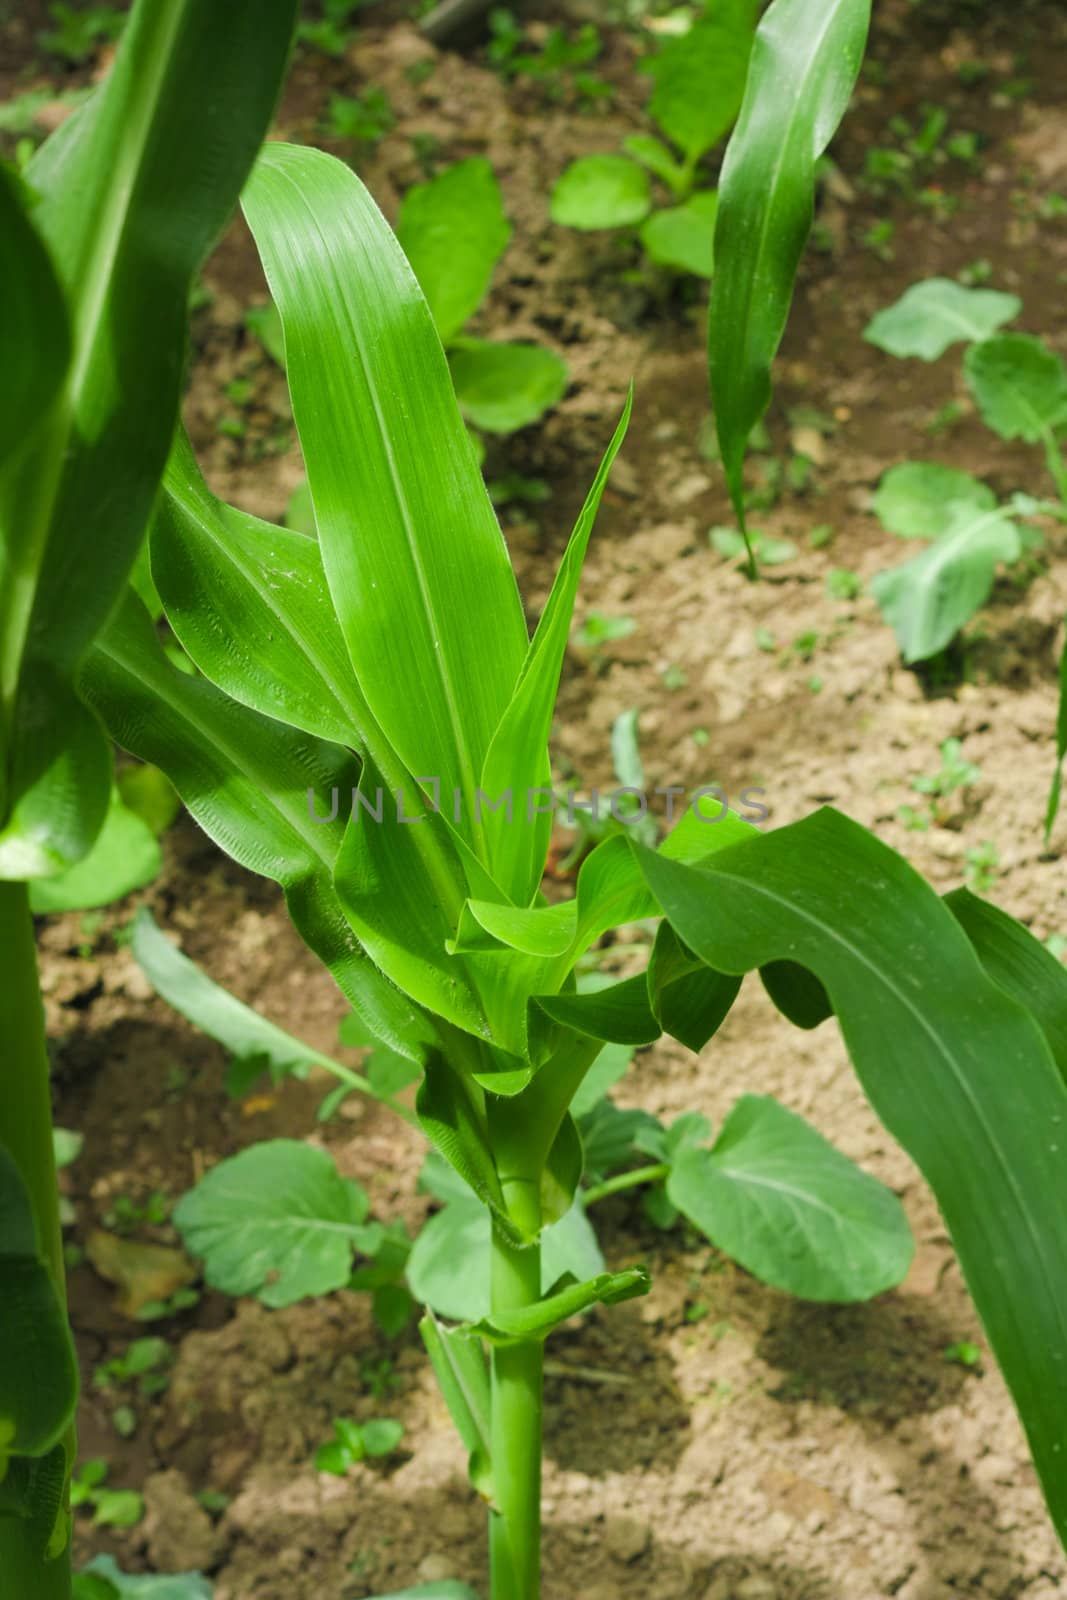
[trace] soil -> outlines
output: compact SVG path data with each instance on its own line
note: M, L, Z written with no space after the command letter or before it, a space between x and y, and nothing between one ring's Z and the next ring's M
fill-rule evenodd
M1052 765L1067 546L1053 528L1027 571L1010 575L938 670L907 671L871 598L833 598L827 575L845 568L865 580L902 557L869 510L873 486L894 461L932 458L983 475L1000 491L1049 491L1036 453L997 442L965 405L958 348L931 366L893 361L861 340L866 320L919 278L974 269L1025 299L1021 323L1067 355L1067 225L1047 197L1067 193L1067 18L1059 6L880 2L865 74L838 142L777 373L768 447L752 465L753 482L796 451L811 456L809 481L778 496L759 526L798 545L797 557L753 582L709 546L708 528L730 521L721 472L709 456L701 290L634 273L633 251L609 236L570 234L547 221L547 190L569 158L616 145L643 117L632 34L607 28L601 71L617 95L592 109L528 83L506 86L473 47L437 54L402 20L368 23L344 60L298 57L276 131L354 154L317 131L328 94L384 88L397 126L356 164L389 216L430 148L441 161L485 152L498 170L515 230L478 331L550 344L569 360L573 381L556 412L492 452L489 472L543 479L552 498L502 515L531 619L543 603L559 553L634 376L637 409L588 560L578 612L631 618L630 636L568 659L553 748L560 779L611 788L611 721L636 706L648 784L717 782L732 796L758 783L777 825L830 801L875 830L943 890L966 879L968 852L992 843L999 859L985 892L1043 937L1067 931L1063 822L1044 849L1041 823ZM903 1288L858 1309L805 1306L760 1285L683 1230L654 1231L631 1196L598 1207L598 1234L611 1265L647 1260L655 1283L649 1298L591 1316L556 1337L546 1399L545 1600L942 1600L947 1595L1048 1600L1067 1580L1014 1411L989 1355L931 1194L867 1108L832 1024L798 1037L753 984L699 1059L668 1043L638 1054L618 1098L664 1115L697 1108L719 1121L741 1091L777 1095L903 1197L919 1247ZM85 1261L71 1272L71 1306L83 1368L81 1455L107 1457L111 1484L144 1492L147 1517L129 1532L99 1529L77 1513L77 1556L111 1550L126 1570L203 1570L219 1600L357 1599L439 1577L485 1586L485 1520L414 1330L389 1340L372 1323L367 1298L346 1293L278 1312L204 1293L196 1307L147 1329L117 1310L115 1290ZM416 1134L376 1106L352 1101L331 1125L314 1122L322 1084L291 1081L240 1103L223 1092L224 1053L155 999L119 935L140 903L221 983L318 1048L333 1050L344 1002L290 930L275 888L240 871L184 820L169 833L161 879L101 917L44 919L40 939L60 1124L85 1132L84 1152L63 1175L80 1247L120 1198L177 1197L218 1158L266 1136L310 1137L369 1189L376 1214L418 1226L430 1204L414 1187L424 1150ZM278 519L301 472L281 376L244 329L244 308L265 293L246 232L235 223L204 274L213 298L197 312L187 420L215 489L252 510ZM951 130L981 135L974 161L950 159L916 177L932 194L871 192L865 153L899 142L891 118L920 122L925 105L944 106ZM175 1354L166 1392L138 1405L136 1431L122 1439L111 1422L116 1396L93 1387L93 1370L146 1331L162 1331ZM404 1421L403 1452L334 1480L310 1465L335 1416L383 1415ZM952 736L983 776L927 831L908 830L898 815ZM252 383L242 438L219 431L234 377ZM9 59L25 60L27 27L7 24ZM945 1358L963 1340L984 1351L973 1368ZM138 1239L174 1244L170 1227L143 1224Z

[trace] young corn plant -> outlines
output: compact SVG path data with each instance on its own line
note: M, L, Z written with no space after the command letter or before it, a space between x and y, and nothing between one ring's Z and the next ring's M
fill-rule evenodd
M166 468L151 527L151 569L171 625L203 676L177 671L132 590L95 639L75 605L50 612L49 642L78 635L43 681L70 727L88 727L91 705L125 746L163 768L202 825L236 860L282 884L294 923L378 1041L421 1073L415 1113L443 1161L489 1212L489 1305L449 1326L428 1319L424 1335L490 1515L491 1600L536 1600L539 1591L541 1378L543 1339L564 1317L644 1291L644 1269L546 1279L542 1236L572 1206L584 1155L571 1107L604 1044L670 1033L692 1045L712 1036L751 970L790 1019L807 1028L835 1014L870 1101L931 1182L1023 1421L1058 1529L1067 1529L1067 1489L1059 1424L1067 1399L1067 1243L1058 1224L1065 1192L1059 1141L1066 1111L1063 969L1013 921L961 892L944 904L901 859L832 809L766 835L723 810L692 806L658 851L616 834L587 856L573 901L550 905L539 889L553 812L547 742L570 618L595 509L630 409L613 438L532 639L528 636L510 565L469 445L433 319L402 253L354 173L321 152L271 144L243 197L283 326L293 411L308 469L317 539L280 529L217 502L179 435ZM721 192L719 306L712 305L712 361L720 441L736 499L746 438L762 412L811 206L814 162L845 106L862 50L868 10L856 0L776 0L765 15ZM18 1595L67 1600L59 1558L42 1561L56 1518L53 1445L67 1429L73 1387L55 1286L40 1258L53 1238L54 1174L41 1146L47 1083L24 900L19 902L3 1034L19 1051L0 1106L6 1282L46 1285L29 1372L22 1319L5 1319L0 1418L9 1455L0 1527ZM578 989L574 968L595 939L616 924L662 916L645 973L591 993ZM69 791L24 754L11 809L24 860L70 831ZM3 332L25 354L24 323L41 335L58 303L46 245L19 209L23 322ZM32 464L52 467L43 487L22 451L18 488L43 493L70 457L42 454ZM266 30L260 6L241 60L241 95ZM32 398L49 365L25 361L15 372ZM92 572L78 572L82 604L105 567L94 543ZM112 564L120 582L140 541L141 510L125 556ZM157 332L125 351L136 375ZM148 399L124 418L143 428ZM723 1203L709 1176L707 1206Z
M92 876L96 840L110 850L125 823L114 802L112 752L103 728L75 687L80 663L125 586L143 535L176 422L186 333L186 303L194 273L223 225L270 121L295 19L295 0L217 8L208 0L140 1L131 14L106 82L27 163L24 180L0 169L0 230L4 282L0 326L5 375L0 411L0 944L5 964L0 1010L0 1575L4 1592L31 1600L70 1600L69 1485L74 1456L76 1369L66 1321L46 1052L30 912L69 895L79 870Z
M270 144L243 198L283 327L293 410L308 471L317 540L269 525L214 499L180 437L167 469L151 532L152 572L172 627L204 676L175 671L137 599L129 595L87 658L80 685L122 744L163 766L197 819L238 861L281 882L296 927L333 974L371 1035L421 1073L415 1114L460 1188L488 1210L488 1306L466 1303L455 1327L428 1318L424 1336L489 1512L492 1600L534 1600L539 1591L541 1392L543 1340L567 1316L645 1291L640 1265L579 1280L545 1265L547 1230L571 1210L584 1159L572 1107L605 1042L651 1041L662 1031L699 1046L718 1029L746 972L758 970L775 1004L801 1027L836 1014L861 1082L886 1125L914 1157L936 1191L993 1347L1017 1399L1058 1528L1067 1524L1067 1479L1060 1460L1067 1244L1056 1222L1064 1192L1057 1131L1067 1113L1059 1007L1067 977L1016 923L962 893L943 903L901 859L832 809L766 835L727 812L691 807L657 852L616 834L587 856L572 901L548 904L540 889L553 809L547 742L566 639L592 519L630 408L612 440L532 638L527 632L506 552L472 456L433 319L402 253L356 176L328 155ZM765 17L723 186L721 304L712 308L712 348L722 453L736 491L745 440L762 411L813 193L815 161L846 102L862 49L867 9L841 0L814 28L810 0L777 0ZM662 916L645 973L590 993L577 987L575 966L597 936L620 923ZM708 1210L726 1206L718 1173L701 1168Z

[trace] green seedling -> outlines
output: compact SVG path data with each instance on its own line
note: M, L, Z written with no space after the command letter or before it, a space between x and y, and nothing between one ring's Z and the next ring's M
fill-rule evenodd
M330 95L324 130L333 138L355 146L374 147L395 125L395 118L389 99L383 90L371 87L361 96L346 96L336 93Z
M438 332L447 349L456 395L463 413L474 427L493 433L509 434L534 422L561 399L568 383L567 366L555 353L537 345L491 341L468 335L463 330L487 296L492 275L512 235L493 168L485 158L473 157L453 165L428 182L414 187L403 198L396 233L432 310Z
M584 156L574 161L554 184L551 201L551 218L560 225L586 230L635 229L648 260L671 271L712 278L718 195L714 189L697 187L700 162L718 144L736 119L744 90L753 38L754 7L749 0L730 0L694 22L684 35L670 40L649 64L655 82L648 109L665 137L636 132L623 141L623 152ZM660 181L673 203L665 207L654 207L651 177Z
M157 1337L145 1337L131 1342L124 1353L96 1367L93 1373L93 1386L99 1389L133 1387L140 1398L149 1399L163 1393L169 1382L169 1369L173 1362L173 1353L166 1341Z
M42 49L73 66L80 65L94 56L100 48L117 40L126 22L126 13L118 8L106 5L77 6L54 0L48 7L51 27L37 34L38 43Z
M827 592L832 599L843 601L850 601L855 599L861 594L863 587L862 579L853 570L845 568L834 568L827 575L826 584Z
M909 806L901 807L897 815L908 829L924 831L931 826L947 826L951 824L959 807L968 803L969 792L982 778L981 769L963 757L961 740L950 737L940 745L941 766L934 774L913 776L910 786L915 792L929 797L925 812ZM956 808L948 803L956 798Z
M344 1478L352 1466L369 1458L381 1458L395 1453L404 1434L403 1424L393 1419L376 1419L360 1424L344 1419L335 1419L333 1423L334 1439L318 1448L313 1462L317 1471Z
M966 853L966 885L975 895L987 895L992 888L999 874L1000 858L996 846L990 841L986 841L981 845L969 848Z
M108 1488L106 1482L109 1472L109 1464L105 1459L97 1458L82 1463L72 1476L70 1487L70 1503L73 1510L85 1505L93 1511L93 1526L125 1529L133 1527L144 1517L144 1500L136 1491Z
M561 100L572 90L581 102L591 104L611 97L611 86L587 68L601 55L603 44L599 30L590 22L571 32L558 24L549 28L541 44L531 49L528 34L510 10L496 7L489 16L490 40L486 52L488 62L505 78L533 80L541 85L550 100Z
M736 528L729 526L715 526L709 530L709 539L714 549L727 560L734 561L749 567L753 554L761 566L772 566L785 564L795 559L799 553L796 544L789 540L774 538L753 529L748 529L748 546L744 537Z
M332 57L341 57L357 35L351 20L361 8L365 0L323 0L321 18L315 19L302 18L296 28L296 41L307 48Z
M605 645L621 640L633 634L637 625L633 618L626 616L612 616L596 611L590 611L586 615L581 625L574 634L574 641L577 647L595 657L600 655Z
M982 1352L981 1347L970 1341L960 1341L946 1347L942 1354L943 1359L947 1362L972 1370L980 1369L982 1361Z
M946 279L930 279L913 286L895 305L876 315L865 331L866 339L894 356L936 360L958 341L965 340L964 377L982 419L1003 438L1041 444L1058 499L1049 503L1019 493L1000 503L992 488L965 472L931 463L905 462L889 470L877 492L873 508L886 529L902 538L930 540L918 556L874 578L871 590L896 635L907 664L927 660L943 651L988 599L998 570L1015 564L1043 542L1034 517L1067 519L1067 472L1060 441L1067 433L1067 370L1061 358L1033 336L999 331L1022 310L1018 297L988 289L966 288Z

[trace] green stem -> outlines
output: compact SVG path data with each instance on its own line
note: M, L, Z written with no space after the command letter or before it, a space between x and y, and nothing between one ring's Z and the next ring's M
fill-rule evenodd
M26 885L0 881L0 949L4 957L4 976L0 991L0 1039L4 1048L0 1066L0 1141L17 1164L32 1207L39 1247L49 1263L58 1294L65 1300L65 1283L52 1129L49 1074L42 1005ZM22 1600L69 1600L71 1589L69 1550L45 1564L25 1522L0 1517L0 1592ZM73 1459L74 1437L67 1439L68 1460Z
M491 1600L539 1600L543 1344L538 1340L492 1350L491 1399L491 1462L496 1509L490 1513ZM497 1312L520 1309L541 1299L541 1245L518 1247L508 1238L494 1215L491 1268L491 1306Z
M586 1207L622 1190L638 1185L662 1181L668 1177L671 1169L668 1163L659 1163L626 1171L589 1188L582 1192L582 1198Z
M1055 481L1058 495L1061 502L1067 502L1067 465L1053 430L1049 427L1043 436L1048 469Z

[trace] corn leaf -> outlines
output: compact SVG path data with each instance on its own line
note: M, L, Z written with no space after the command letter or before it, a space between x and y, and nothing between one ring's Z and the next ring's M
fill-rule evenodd
M632 391L576 523L510 699L495 730L480 775L480 789L493 800L506 793L516 797L520 813L517 820L505 811L485 811L484 824L491 865L498 880L521 908L529 905L540 884L552 822L547 811L533 817L521 814L530 793L548 784L550 778L547 749L553 711L581 573L595 519L613 462L625 438L632 407Z
M4 294L0 300L0 348L5 352L5 380L0 389L0 466L17 448L24 447L59 392L70 358L70 335L66 305L51 259L31 220L34 196L12 170L0 167L0 237L2 241Z
M348 796L358 780L358 765L348 751L303 735L237 704L205 680L178 670L168 661L140 602L131 594L90 652L81 676L82 690L104 718L118 743L164 770L194 817L209 835L241 865L282 884L294 924L376 1036L399 1053L418 1059L418 1045L432 1035L427 1019L386 980L360 950L332 890L332 870L343 839ZM334 820L311 820L308 789L316 796L345 795Z
M718 436L729 488L739 523L744 526L742 467L748 437L770 403L770 369L785 327L796 272L813 216L816 165L846 109L862 61L870 15L870 0L774 0L763 16L755 36L743 103L723 164L715 240L716 271L711 293L709 335L710 375Z
M5 549L6 580L0 587L0 698L4 721L18 727L18 745L10 761L0 871L7 876L43 876L85 856L106 813L110 780L106 744L98 723L73 695L76 664L115 604L138 551L174 429L183 369L188 291L194 273L224 223L270 121L296 16L294 0L266 0L261 6L219 6L210 0L136 6L105 81L30 161L27 180L39 198L31 217L68 301L73 355L56 405L0 482L0 531ZM42 343L47 360L54 360L54 338Z
M792 960L814 971L830 997L858 1076L877 1114L917 1164L937 1197L970 1290L1025 1427L1053 1519L1062 1538L1067 1532L1067 1469L1064 1465L1061 1421L1067 1402L1067 1237L1061 1223L1067 1192L1063 1147L1067 1116L1067 1088L1034 1016L986 973L958 921L910 867L861 828L827 808L811 817L723 853L697 869L635 847L643 873L678 935L694 952L719 970L740 973L774 960Z
M307 468L326 574L356 676L373 714L410 772L462 793L460 831L474 838L474 791L490 739L511 696L528 642L511 565L455 403L448 368L428 307L398 244L356 176L340 162L314 149L269 144L245 193L244 205L284 327L291 397Z
M150 533L152 575L175 633L197 666L230 697L264 714L339 744L359 743L367 716L335 615L316 541L220 503L206 486L185 435L180 433L168 462Z

